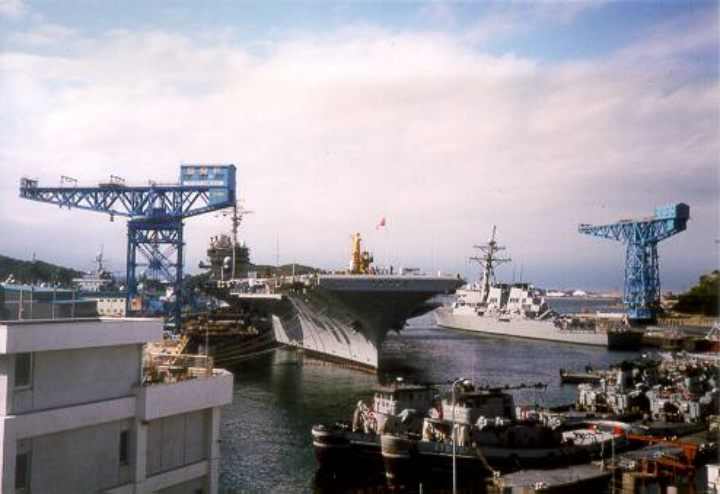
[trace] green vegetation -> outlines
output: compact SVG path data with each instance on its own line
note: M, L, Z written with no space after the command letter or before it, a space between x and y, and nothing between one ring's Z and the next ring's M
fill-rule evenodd
M70 285L73 278L80 277L83 273L80 271L63 267L41 261L24 261L4 256L0 256L0 281L5 281L11 274L17 283L58 283L63 286Z
M720 314L720 271L714 269L711 273L701 276L697 285L693 287L687 292L679 296L677 304L672 309L679 312L694 314L700 314L708 316L716 316Z

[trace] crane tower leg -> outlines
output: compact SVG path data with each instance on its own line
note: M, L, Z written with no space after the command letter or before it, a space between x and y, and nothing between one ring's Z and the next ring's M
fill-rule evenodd
M653 242L628 242L626 249L625 280L624 301L628 311L628 316L633 320L652 320L659 303L659 271L657 249L657 244Z
M148 266L144 273L145 277L163 281L171 285L173 289L173 299L170 304L169 312L170 316L169 321L179 328L181 323L183 264L183 221L174 219L168 220L139 219L128 221L127 288L127 305L128 313L134 312L132 301L138 296L137 277L138 268L142 266ZM137 256L138 250L146 262L142 264L138 262ZM164 253L161 248L167 248Z
M132 303L137 294L136 265L136 248L137 244L134 240L135 233L131 222L129 222L127 235L128 239L127 248L126 271L126 314L130 315L133 310L133 305Z

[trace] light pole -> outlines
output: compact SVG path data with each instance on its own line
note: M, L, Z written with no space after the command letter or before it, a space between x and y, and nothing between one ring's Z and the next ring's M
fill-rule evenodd
M456 494L457 490L456 456L456 438L455 415L455 408L456 404L455 393L456 384L467 381L465 378L460 378L453 381L451 390L452 394L452 427L451 431L452 447L452 490L453 494Z

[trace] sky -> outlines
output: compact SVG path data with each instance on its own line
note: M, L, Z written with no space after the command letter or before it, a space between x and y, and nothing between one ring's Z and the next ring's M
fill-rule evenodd
M486 242L492 224L513 262L497 270L502 280L521 279L554 288L622 289L624 248L620 243L578 234L579 223L604 224L627 218L652 216L655 206L684 201L692 207L688 230L659 244L663 288L685 290L703 273L718 267L720 114L718 3L697 1L581 2L411 2L75 1L0 0L0 232L0 254L89 269L101 244L113 270L124 271L126 231L122 220L110 222L107 216L26 201L18 197L18 182L23 175L39 179L41 185L57 185L61 174L91 185L117 174L130 183L177 180L181 163L235 163L238 171L238 192L248 210L240 232L257 263L296 262L332 269L348 265L351 232L360 231L378 263L477 276L478 268L468 262L474 244ZM197 272L210 236L230 230L228 220L210 214L185 221L187 271ZM383 216L387 227L375 229Z

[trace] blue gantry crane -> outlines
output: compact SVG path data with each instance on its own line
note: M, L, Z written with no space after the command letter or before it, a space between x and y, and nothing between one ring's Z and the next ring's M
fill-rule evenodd
M137 269L143 266L148 277L168 281L174 288L175 300L169 316L171 320L178 328L181 321L184 240L183 235L184 219L236 205L236 170L233 164L206 165L202 164L182 164L179 183L163 184L150 181L147 186L129 186L119 177L111 176L110 181L91 187L78 186L77 180L62 176L60 187L40 187L37 180L22 177L20 184L20 197L31 200L53 204L70 209L74 208L110 214L111 222L117 216L128 217L127 254L127 294L126 305L128 313L137 311L139 306L135 302L138 294Z
M624 302L629 319L636 321L650 321L655 319L660 303L660 291L659 266L657 246L659 242L685 230L689 216L689 206L684 203L677 203L655 208L654 216L641 219L623 220L607 225L597 225L581 224L578 229L580 233L621 241L626 244L624 295Z

